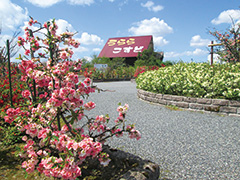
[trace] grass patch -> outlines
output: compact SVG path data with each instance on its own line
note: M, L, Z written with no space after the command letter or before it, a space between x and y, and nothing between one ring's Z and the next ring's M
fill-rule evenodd
M165 107L171 110L180 111L182 110L178 107L173 105L166 105Z

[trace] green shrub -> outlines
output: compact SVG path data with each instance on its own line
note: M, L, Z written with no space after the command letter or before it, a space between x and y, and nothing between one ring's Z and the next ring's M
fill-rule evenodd
M169 67L161 68L156 71L149 71L139 76L136 80L137 84L137 88L152 92L164 94L168 94L184 96L192 97L211 98L218 98L227 99L240 100L240 63L236 64L222 64L224 65L216 64L214 66L204 63L179 63Z
M107 68L102 70L94 69L92 71L92 78L96 80L100 79L102 80L117 79L121 79L126 80L124 79L129 79L133 78L135 70L135 68L131 66L127 67L119 67L115 68L107 67Z
M22 137L23 135L20 130L19 132L17 125L13 123L14 124L9 125L9 123L6 123L2 117L0 117L0 136L1 140L0 141L2 145L6 145L7 146L12 145L16 143L22 142Z
M150 49L144 50L144 51L140 53L139 51L137 58L137 59L134 64L135 67L142 66L160 66L162 65L163 55L158 57L158 53L156 52L151 48L148 48Z

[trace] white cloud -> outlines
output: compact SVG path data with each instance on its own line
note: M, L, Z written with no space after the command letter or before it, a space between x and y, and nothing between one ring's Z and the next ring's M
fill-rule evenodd
M154 2L150 1L147 1L145 4L141 3L141 6L146 8L150 11L152 11L156 12L160 11L164 9L164 7L160 5L156 5L155 7Z
M66 21L67 20L61 19L56 19L55 21L58 27L57 31L55 32L59 35L67 31L75 33L76 31L71 24ZM22 30L23 32L25 28L28 27L29 27L28 22L29 21L25 21L24 24L23 28L22 26ZM32 30L36 30L40 27L37 25L32 25L31 28ZM44 29L40 31L42 32L40 33L45 33L45 34L47 33L46 29ZM38 36L42 37L42 38L45 36L40 34ZM52 19L48 20L51 21L52 21Z
M164 58L169 58L178 57L182 55L180 53L172 52L164 52Z
M109 2L114 2L116 0L109 0Z
M94 48L93 51L95 52L99 52L103 49L99 48Z
M43 7L41 8L46 8L54 5L60 2L65 1L65 0L28 0L27 1L36 6ZM67 1L67 3L71 4L72 5L90 5L95 2L93 1L95 0L66 0Z
M136 23L137 27L131 27L128 31L136 35L149 35L162 36L166 34L172 33L173 31L173 30L168 24L163 21L165 20L160 20L159 18L153 17L153 18L149 20L147 19L143 20L140 22Z
M163 10L164 7L160 5L152 7L152 11L157 12Z
M233 19L234 22L239 21L240 21L240 10L236 10L230 9L232 10L228 10L221 12L219 16L211 21L212 24L216 24L216 25L224 23L229 23L231 24Z
M206 50L203 50L198 48L193 51L186 51L181 53L171 52L166 52L164 53L164 57L169 58L177 57L186 56L200 56L209 54L210 53Z
M199 56L207 54L209 54L209 52L208 51L197 48L198 49L196 49L193 51L187 51L183 53L184 55L189 56Z
M147 19L140 21L142 22L137 22L135 27L132 27L128 30L134 35L153 35L154 44L159 45L157 46L162 46L168 43L169 42L162 37L166 34L172 33L173 31L173 30L168 24L163 21L165 20L160 20L159 18L153 17L153 18L149 20Z
M10 35L6 35L0 34L0 47L5 47L5 53L7 52L6 48L6 44L7 40L11 40L13 37ZM15 53L16 52L15 56L11 57L11 62L20 62L20 60L16 60L16 57L19 57L19 54L24 54L24 49L19 47L20 46L16 46L14 49ZM15 38L14 43L17 41L17 38Z
M36 6L38 6L44 8L49 7L62 1L64 0L27 0L27 1Z
M194 36L193 36L190 42L190 46L195 47L208 46L209 45L211 41L208 39L202 39L200 35L196 35Z
M225 63L220 60L220 56L217 54L213 54L213 63ZM208 55L207 60L209 64L211 61L211 55Z
M144 4L145 3L141 3L141 6L144 7L148 8L148 10L151 10L151 7L154 6L154 2L150 1L148 1Z
M59 34L63 33L67 31L72 32L76 32L76 31L71 24L67 22L67 21L62 19L58 19L57 21L56 19L56 23L58 27L57 32L57 34Z
M85 52L89 51L89 49L85 47L81 46L77 47L79 48L74 48L74 51L75 53L80 52Z
M27 18L28 20L28 12L26 8L24 11L24 9L17 5L13 3L9 0L1 0L0 7L0 26L2 26L2 30L16 30L18 26L20 26Z
M88 32L83 32L80 39L79 40L80 43L82 44L89 45L93 44L97 45L101 45L103 42L103 40L99 37L97 35L91 34L86 33Z
M1 35L0 33L0 47L6 46L6 41L12 39L12 36L8 35Z
M85 59L90 62L93 58L88 56L84 56L84 60Z
M160 36L158 37L153 37L154 45L157 46L163 46L169 43L169 41L168 41L162 37Z
M95 2L94 1L94 0L67 0L68 3L74 5L90 5Z

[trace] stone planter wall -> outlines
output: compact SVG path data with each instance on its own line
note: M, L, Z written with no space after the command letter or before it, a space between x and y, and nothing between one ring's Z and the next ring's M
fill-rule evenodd
M240 101L233 100L217 99L198 98L194 98L181 96L172 95L158 94L150 92L145 91L140 89L138 89L137 94L138 97L143 100L164 105L170 105L177 106L177 107L189 110L198 111L209 112L214 113L218 113L223 115L234 116L240 117Z

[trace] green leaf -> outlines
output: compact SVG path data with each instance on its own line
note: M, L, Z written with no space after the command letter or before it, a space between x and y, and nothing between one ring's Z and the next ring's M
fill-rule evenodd
M19 116L14 120L20 120L21 118L21 116Z
M48 141L49 138L47 137L42 141L44 142Z
M59 141L59 138L57 136L53 135L52 138L52 140L55 140Z
M74 156L72 152L68 149L66 147L67 152L68 151L71 156Z
M24 168L25 173L24 178L27 179L28 175L28 174Z

